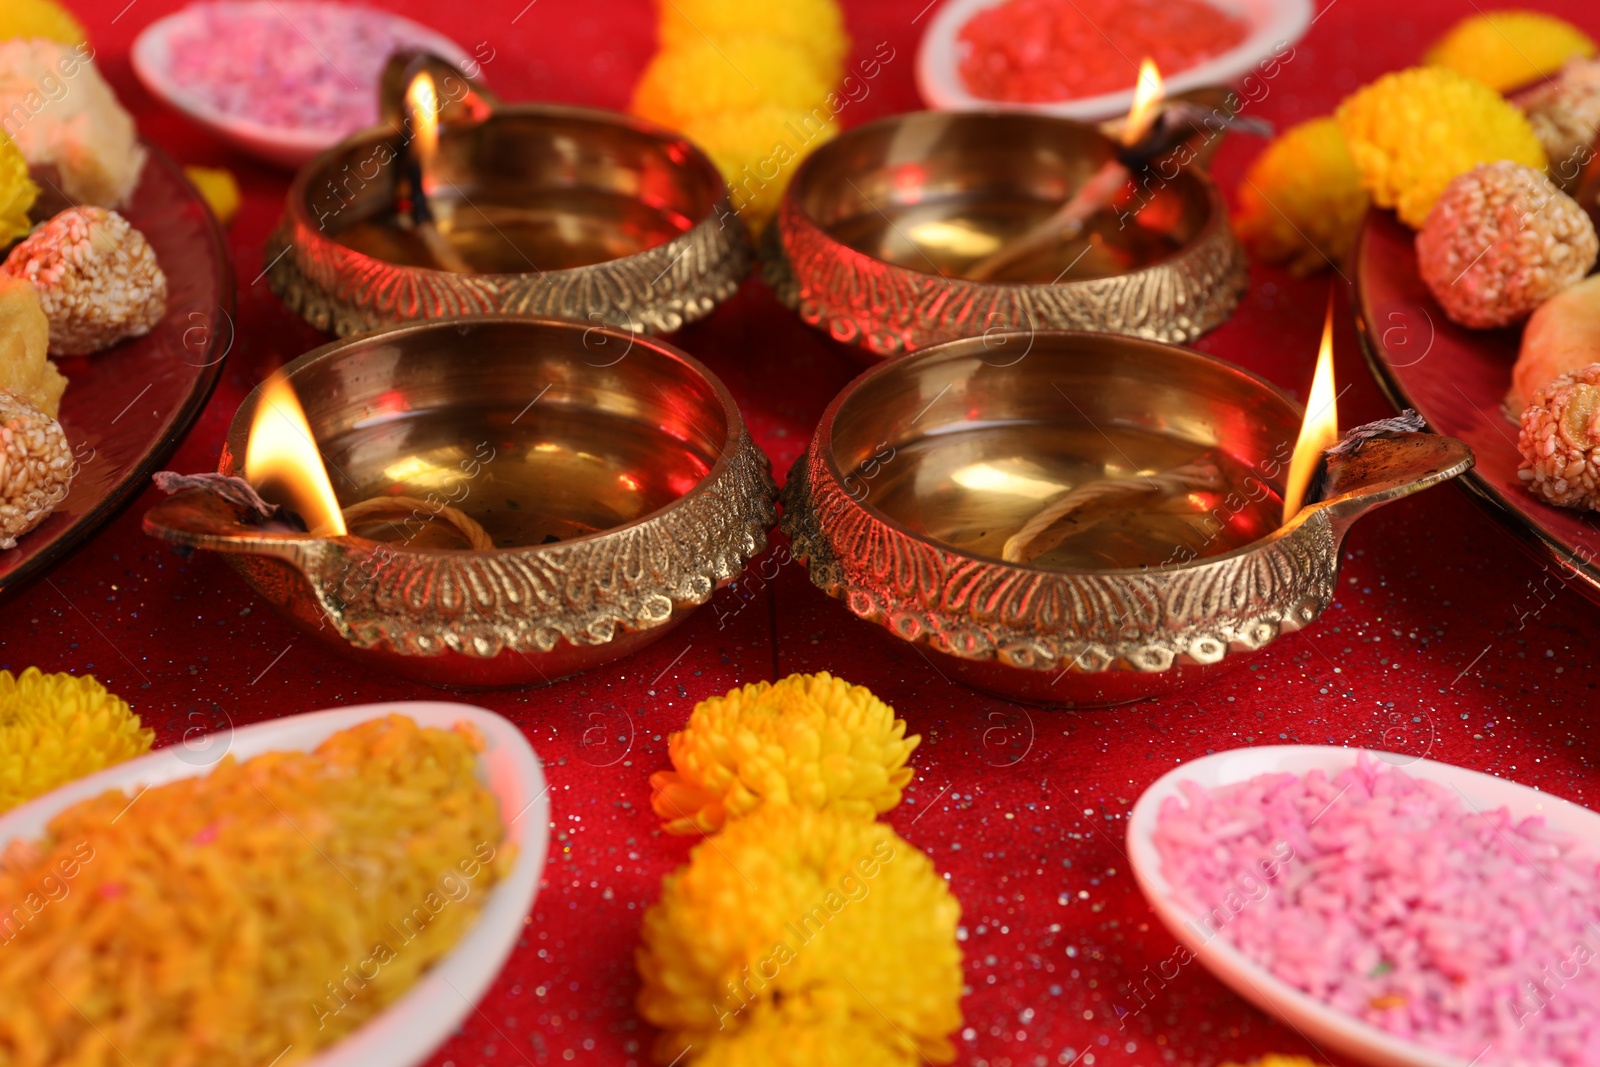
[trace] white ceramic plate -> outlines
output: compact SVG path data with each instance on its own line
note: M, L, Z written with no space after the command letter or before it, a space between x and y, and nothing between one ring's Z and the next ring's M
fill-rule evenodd
M916 75L919 92L928 107L940 110L977 110L996 109L1030 111L1087 121L1098 121L1124 115L1132 105L1134 77L1130 71L1128 90L1060 101L1029 103L994 101L975 96L967 88L958 68L963 48L958 36L962 27L979 11L999 5L1006 0L946 0L932 19L918 49ZM1176 93L1203 86L1234 83L1265 60L1276 57L1275 49L1300 40L1312 21L1312 0L1207 0L1220 9L1247 19L1252 28L1245 40L1232 49L1186 70L1163 76L1168 93Z
M295 169L341 141L345 135L322 130L304 130L271 126L219 111L170 76L169 41L172 32L197 20L202 4L196 4L153 22L138 35L132 47L131 62L138 79L154 95L181 112L219 138L245 152L275 164ZM475 69L471 57L455 42L433 30L405 18L368 8L370 15L389 19L397 33L464 69ZM292 11L296 4L291 0L271 5L276 9Z
M1210 788L1241 782L1265 773L1304 774L1317 768L1332 776L1354 765L1360 750L1325 746L1266 746L1220 752L1177 767L1152 784L1136 802L1129 819L1127 841L1131 865L1141 889L1164 924L1208 970L1236 992L1295 1029L1322 1048L1338 1052L1365 1063L1393 1067L1469 1067L1466 1060L1421 1047L1332 1008L1274 976L1221 937L1206 938L1196 927L1200 919L1176 903L1163 873L1153 836L1162 802L1169 796L1179 796L1178 783L1186 779ZM1408 775L1458 789L1471 805L1484 812L1504 806L1515 819L1542 815L1550 828L1591 842L1600 842L1600 815L1564 800L1506 780L1441 763L1393 753L1370 752L1372 756L1404 770Z
M465 719L482 733L487 746L480 756L480 773L499 801L502 820L510 822L507 837L519 850L511 873L493 888L478 918L455 948L425 972L406 994L352 1034L307 1061L306 1067L412 1067L426 1060L472 1010L494 980L523 931L545 861L548 840L550 804L540 762L516 725L486 710L462 704L400 701L295 715L161 749L63 786L0 817L0 853L13 838L38 838L51 818L71 805L115 788L135 795L140 788L206 774L226 753L242 761L269 751L309 751L331 734L379 716L402 713L424 726L447 728Z

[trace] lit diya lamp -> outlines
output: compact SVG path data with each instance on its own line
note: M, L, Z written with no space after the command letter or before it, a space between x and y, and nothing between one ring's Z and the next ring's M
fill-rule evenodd
M770 470L723 385L694 359L664 343L579 322L478 316L396 328L324 346L297 359L251 393L234 418L216 474L156 476L171 495L145 514L145 532L179 544L221 552L258 593L303 631L376 668L435 684L468 687L530 684L550 680L621 656L667 633L763 549L774 514Z
M833 401L784 488L782 526L815 583L860 617L930 651L939 671L1010 698L1056 706L1105 706L1169 692L1225 669L1281 635L1309 625L1335 597L1341 543L1352 522L1373 508L1461 474L1474 462L1463 441L1423 432L1411 414L1339 434L1332 390L1331 304L1314 386L1304 412L1274 386L1240 368L1194 351L1140 339L1072 332L1003 335L946 343L882 364L859 377ZM1001 365L994 357L997 344L1029 349L1027 357Z
M848 130L807 157L789 185L775 223L762 238L763 275L779 296L809 323L878 357L944 342L1004 330L1075 329L1121 333L1167 341L1190 340L1227 319L1247 283L1247 261L1228 223L1225 199L1203 169L1226 128L1261 129L1223 106L1232 94L1210 89L1168 99L1154 65L1146 60L1130 116L1103 128L1043 115L1013 112L927 112L891 117Z
M380 87L380 125L351 137L302 168L291 187L283 219L266 245L267 277L274 292L314 326L343 336L385 325L445 316L506 314L571 318L634 332L667 333L704 316L735 291L750 265L749 241L714 163L682 136L629 116L597 110L502 102L442 59L419 52L392 56Z

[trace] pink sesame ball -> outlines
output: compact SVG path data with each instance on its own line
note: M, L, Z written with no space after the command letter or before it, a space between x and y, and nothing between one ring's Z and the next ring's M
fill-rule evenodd
M1529 491L1555 505L1600 511L1600 361L1556 378L1537 391L1521 417L1518 447L1523 459L1518 474Z
M1453 180L1440 197L1415 238L1420 274L1451 320L1468 327L1489 329L1520 321L1551 296L1583 278L1594 264L1600 244L1589 216L1541 172L1521 164L1504 161L1481 165Z

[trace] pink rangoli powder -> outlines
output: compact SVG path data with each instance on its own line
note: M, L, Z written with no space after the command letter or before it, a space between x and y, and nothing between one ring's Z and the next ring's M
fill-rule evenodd
M426 44L387 14L367 8L296 0L224 0L192 7L191 20L169 37L169 72L174 81L218 111L276 128L327 131L338 136L374 124L377 118L376 90L385 61L394 50Z
M1265 775L1214 791L1186 781L1161 807L1155 838L1164 874L1180 903L1198 917L1201 937L1220 935L1281 979L1339 1010L1394 1034L1472 1062L1567 1067L1595 1063L1600 1049L1600 858L1592 847L1547 829L1541 817L1515 821L1504 808L1479 813L1455 789L1424 781L1363 755L1356 766L1330 779L1323 773Z

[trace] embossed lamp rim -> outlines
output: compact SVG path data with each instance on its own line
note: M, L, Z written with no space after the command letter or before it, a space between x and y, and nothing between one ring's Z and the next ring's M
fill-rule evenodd
M1042 127L1104 146L1106 158L1114 158L1114 142L1093 125L1055 116L1009 111L952 112L922 111L884 117L847 130L801 160L780 202L776 219L761 241L762 273L775 293L810 325L879 359L999 329L1095 330L1172 343L1187 342L1227 321L1248 283L1248 262L1230 226L1226 196L1200 165L1184 165L1160 184L1192 187L1203 201L1205 218L1183 245L1120 273L1052 282L977 281L883 259L836 238L809 207L819 172L837 157L888 132L955 124L1008 123ZM897 320L879 304L885 289L903 285L911 290L944 287L949 293L908 302L917 305ZM1109 290L1130 285L1155 309L1149 321L1124 321L1119 310L1130 302ZM989 309L989 317L978 325L961 317L972 309ZM830 277L848 271L849 279L830 285Z
M317 215L313 184L339 177L330 167L350 151L387 146L392 159L399 159L397 131L380 124L352 134L299 169L292 180L281 219L264 248L267 280L274 293L313 326L344 337L421 318L518 314L531 318L564 317L652 333L668 333L703 318L738 289L754 259L748 229L734 208L724 179L710 156L681 133L636 116L576 105L496 102L487 122L541 119L593 127L595 138L617 130L656 142L684 176L705 192L688 228L660 244L598 262L562 268L454 273L434 267L400 264L359 251L338 241ZM383 310L378 294L385 284L403 284L415 293L435 294L435 307L419 306L414 315L398 317ZM652 299L636 302L625 299L635 275L647 278ZM572 292L573 300L558 300L561 292ZM603 301L613 295L625 297L614 304ZM376 179L359 176L363 187Z
M1202 445L1201 433L1232 454L1252 456L1253 477L1272 486L1282 475L1266 473L1265 458L1279 440L1292 448L1304 411L1286 392L1259 376L1206 353L1136 337L1080 331L995 334L949 342L890 360L859 375L830 403L784 486L782 526L813 584L877 629L941 655L954 674L980 689L1032 703L1101 707L1168 692L1218 672L1281 636L1311 624L1335 599L1343 538L1361 514L1455 476L1472 466L1471 451L1457 439L1415 432L1367 441L1360 450L1329 460L1328 491L1278 528L1242 546L1185 560L1137 568L1063 568L1008 561L956 547L888 514L850 485L866 442L882 436L897 448L957 425L1050 418L1045 409L1013 406L1039 382L1070 367L1079 384L1106 391L1092 407L1103 419L1122 409ZM1027 359L998 365L983 355L1030 338L1043 350ZM1167 379L1162 398L1137 407L1151 374ZM1086 361L1094 352L1119 349L1116 367ZM951 406L929 428L911 430L940 403ZM868 428L853 439L841 437L845 423ZM866 409L847 409L860 396Z
M241 509L204 490L183 491L158 502L144 517L144 531L163 540L219 552L263 598L303 632L378 669L449 687L496 687L550 680L600 665L657 639L706 602L763 550L776 515L770 464L754 441L730 391L693 356L662 340L567 320L508 315L433 320L373 331L320 346L282 368L290 383L305 386L306 378L346 393L305 393L312 430L337 434L353 428L392 391L430 390L414 410L446 415L489 399L504 402L502 382L540 364L530 352L542 346L545 361L579 358L588 345L632 345L621 359L572 374L551 402L652 424L699 453L706 467L691 487L648 512L605 528L555 541L482 550L430 548L349 534L334 537L268 532ZM233 475L245 450L262 389L259 385L235 413L217 466ZM634 397L645 404L642 417L612 403ZM638 462L655 464L658 450Z

